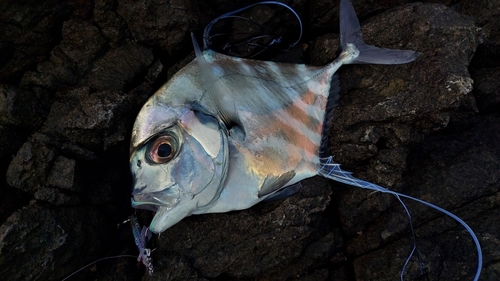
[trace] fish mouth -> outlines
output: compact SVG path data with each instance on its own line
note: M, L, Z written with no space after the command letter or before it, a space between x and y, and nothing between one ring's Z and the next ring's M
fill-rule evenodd
M164 207L170 209L176 205L179 201L179 194L175 194L175 190L169 189L157 192L145 193L137 193L132 195L131 202L132 207L138 209L142 209L151 211L158 212L159 208Z
M136 199L132 198L131 199L131 203L132 207L136 209L140 209L149 211L156 212L161 205L157 204L153 202L136 201Z
M142 199L147 196L142 196L134 195L134 197L140 197L138 198L132 198L132 207L139 209L143 209L151 211L155 213L153 218L149 226L149 230L154 233L159 233L165 230L167 227L164 226L166 221L168 221L169 211L173 211L178 204L179 200L176 200L174 204L169 204L167 205L159 201L158 198L148 196L149 200L145 201L135 201L138 199Z

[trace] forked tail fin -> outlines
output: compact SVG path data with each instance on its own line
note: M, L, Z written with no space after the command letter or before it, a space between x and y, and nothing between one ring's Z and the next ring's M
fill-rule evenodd
M350 172L345 171L340 168L340 164L333 162L333 156L320 159L320 164L318 164L318 174L322 176L345 184L390 194L394 195L403 205L410 219L410 226L411 224L411 217L408 210L400 198L401 197L413 200L423 204L441 212L452 218L463 226L467 230L474 242L477 250L478 260L478 264L474 280L477 281L479 278L482 266L482 251L477 237L474 232L462 219L450 212L440 207L420 199L414 197L390 190L372 183L353 177ZM401 280L403 280L404 269L414 251L412 251L405 264L401 273Z
M420 53L408 50L396 50L374 47L376 46L369 45L363 42L360 25L352 4L349 0L341 0L339 16L340 20L340 47L341 51L348 49L348 44L353 44L359 52L359 55L351 61L347 62L349 64L402 64L410 62L416 59L420 54Z

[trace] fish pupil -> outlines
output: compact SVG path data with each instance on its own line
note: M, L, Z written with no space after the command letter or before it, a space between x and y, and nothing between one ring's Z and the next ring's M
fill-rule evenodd
M168 157L170 156L172 151L172 147L168 144L164 143L165 144L161 144L158 148L157 153L158 156L163 158L164 157Z

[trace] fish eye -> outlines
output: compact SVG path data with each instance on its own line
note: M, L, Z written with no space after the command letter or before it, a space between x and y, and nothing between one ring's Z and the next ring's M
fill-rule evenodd
M149 160L156 164L161 164L165 163L169 161L174 157L176 150L176 140L172 136L168 135L163 135L165 136L160 136L150 142L147 153Z

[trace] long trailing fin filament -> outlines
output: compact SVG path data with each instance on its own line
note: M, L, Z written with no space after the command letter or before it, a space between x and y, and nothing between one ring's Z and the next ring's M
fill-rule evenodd
M455 220L465 228L471 237L475 244L477 252L477 269L473 280L478 281L481 271L483 262L482 255L482 250L478 238L472 229L460 218L454 214L440 207L426 201L401 193L393 191L372 183L353 177L350 172L345 171L340 168L340 164L334 162L332 156L320 159L320 163L318 165L318 173L325 177L345 184L390 194L394 195L403 206L409 218L411 230L413 234L414 246L402 269L400 276L401 280L403 279L405 269L416 248L416 245L413 226L410 213L406 206L403 202L400 197L409 199L423 204L445 214Z

